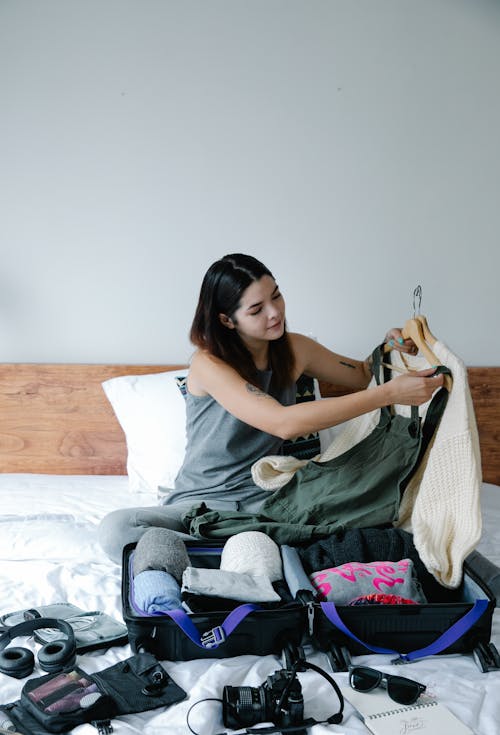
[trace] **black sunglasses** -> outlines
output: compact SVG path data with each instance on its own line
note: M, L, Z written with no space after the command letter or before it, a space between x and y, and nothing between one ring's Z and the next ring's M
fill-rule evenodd
M404 677L389 675L369 667L359 666L355 666L350 668L349 682L351 687L356 690L362 692L368 692L380 686L384 687L387 691L388 695L396 702L405 705L412 705L426 689L425 685L413 680Z

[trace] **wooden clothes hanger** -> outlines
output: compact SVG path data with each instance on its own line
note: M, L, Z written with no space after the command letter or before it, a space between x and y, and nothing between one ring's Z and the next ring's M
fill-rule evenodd
M414 301L414 317L408 320L405 324L402 330L402 335L404 339L410 338L415 344L430 365L435 366L442 365L440 360L435 354L432 349L437 340L430 330L426 317L420 313L416 313L420 308L422 288L418 285L413 293ZM454 381L450 375L444 375L443 385L450 392ZM384 350L388 347L389 351L392 347L385 345ZM418 298L418 309L415 303Z
M430 330L425 316L419 314L413 318L408 320L403 328L402 333L404 338L411 338L430 365L437 366L442 364L441 360L434 353L431 348L438 341ZM443 385L450 393L453 383L453 378L449 375L444 375Z
M431 347L434 345L437 340L437 338L432 334L428 325L427 320L425 316L421 314L417 314L414 318L420 322L422 326L422 329L425 340Z
M407 320L402 330L402 335L404 339L411 338L430 365L439 365L441 362L434 353L431 348L436 341L435 337L429 346L425 336L423 324L418 317L414 317L414 318Z

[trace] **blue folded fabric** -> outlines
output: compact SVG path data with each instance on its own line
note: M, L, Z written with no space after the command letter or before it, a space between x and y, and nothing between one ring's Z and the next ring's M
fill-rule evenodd
M180 586L174 577L169 573L159 570L147 570L135 575L133 582L133 596L135 604L144 612L148 614L152 614L181 607L181 591Z
M305 571L297 549L287 545L281 545L281 551L284 577L293 598L296 598L297 593L301 590L310 591L315 599L318 593Z

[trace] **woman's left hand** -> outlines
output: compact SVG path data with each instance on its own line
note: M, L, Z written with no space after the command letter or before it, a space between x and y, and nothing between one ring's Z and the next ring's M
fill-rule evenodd
M417 355L418 349L412 339L404 339L400 328L392 328L387 333L385 337L385 341L390 347L399 351L413 355Z

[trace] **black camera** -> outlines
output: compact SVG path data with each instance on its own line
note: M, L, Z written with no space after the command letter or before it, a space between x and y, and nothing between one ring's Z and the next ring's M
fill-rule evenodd
M281 728L303 724L304 708L304 703L301 686L294 671L282 669L269 676L265 682L260 687L239 687L225 686L223 692L223 721L225 726L234 729L251 726L257 723L270 722Z

